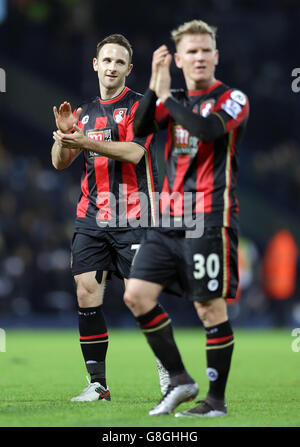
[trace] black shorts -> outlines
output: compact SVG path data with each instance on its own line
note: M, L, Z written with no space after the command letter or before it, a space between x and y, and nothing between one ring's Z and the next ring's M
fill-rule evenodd
M93 234L76 231L73 236L71 246L71 268L73 276L83 273L93 271L101 272L106 271L114 273L121 278L128 278L129 276L132 260L136 252L145 233L144 229L133 229L121 231L105 231L101 229Z
M131 272L130 277L157 283L163 285L167 291L180 290L192 300L204 301L221 297L235 299L238 285L238 232L231 228L207 227L201 237L197 239L185 237L185 232L176 230L170 231L162 231L158 229L150 229L146 234L142 244L135 257Z

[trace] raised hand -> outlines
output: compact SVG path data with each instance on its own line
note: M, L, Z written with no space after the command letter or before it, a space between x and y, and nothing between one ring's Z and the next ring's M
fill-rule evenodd
M155 89L159 68L164 62L166 57L169 53L168 49L166 45L161 45L158 49L154 51L152 59L152 71L149 88L154 91Z
M70 103L69 103L65 101L64 103L60 105L59 110L57 110L56 106L53 107L53 111L56 123L57 128L62 132L64 133L68 133L73 129L74 125L76 125L82 110L81 108L78 108L75 113L75 115L73 115Z
M160 63L158 68L155 85L154 90L158 98L163 102L171 95L170 88L171 90L171 83L170 66L172 59L172 55L168 52L164 57L163 61Z

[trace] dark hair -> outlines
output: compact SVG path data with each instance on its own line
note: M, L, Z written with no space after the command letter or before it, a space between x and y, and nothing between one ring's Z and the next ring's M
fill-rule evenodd
M127 49L129 54L129 64L131 63L133 51L130 43L123 35L119 34L113 34L108 36L98 43L97 46L96 56L98 59L99 52L104 45L112 43L113 44L117 44Z

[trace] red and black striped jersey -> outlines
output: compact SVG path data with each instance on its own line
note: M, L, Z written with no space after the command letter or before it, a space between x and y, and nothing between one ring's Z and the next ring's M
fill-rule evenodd
M165 150L165 163L166 173L162 190L167 198L173 194L183 197L185 192L193 193L192 205L193 215L204 211L204 226L221 226L237 228L239 207L236 191L238 168L238 147L244 132L249 112L249 104L247 96L241 91L229 87L217 80L212 86L204 90L190 92L182 90L172 91L172 100L167 100L164 104L158 99L155 110L155 120L160 128L168 128ZM172 116L172 101L175 106L182 105L192 113L207 119L207 131L202 136L196 132L197 124L196 119L192 126L192 115L185 126ZM175 219L184 216L184 200L179 201L164 199L164 194L161 194L160 207L162 213L167 205L171 208L170 213ZM214 121L218 128L216 133L217 137L210 137L215 133L208 128L213 121L207 118L211 115L215 115L219 118ZM204 129L206 124L202 121Z
M140 222L140 226L151 226L155 220L155 205L154 194L157 189L158 177L156 161L152 148L153 144L153 134L143 138L135 137L133 131L133 120L142 95L126 87L120 94L111 100L103 100L98 97L86 104L81 105L82 112L79 118L78 125L88 137L100 141L110 141L133 142L143 147L145 154L137 165L129 162L121 162L87 150L83 150L84 160L84 166L81 181L81 192L77 206L76 229L83 229L87 231L101 228L123 230L127 228L131 221Z

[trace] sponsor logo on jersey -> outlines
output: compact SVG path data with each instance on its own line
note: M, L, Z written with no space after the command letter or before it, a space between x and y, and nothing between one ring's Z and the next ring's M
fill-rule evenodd
M84 125L88 123L89 119L89 115L85 115L82 119L82 124L84 124Z
M194 158L198 150L199 140L197 137L191 136L189 132L184 128L180 125L174 125L173 128L173 137L174 145L173 154L174 156L185 155L189 155Z
M238 103L243 106L246 104L246 97L244 93L238 90L233 90L230 95L232 99Z
M236 119L242 109L240 105L237 102L230 99L227 99L226 102L221 105L221 108L229 115L233 118Z
M109 129L95 129L87 131L87 136L92 139L96 141L112 141L112 129L108 128ZM89 157L94 157L96 156L101 157L101 155L96 153L92 151L89 151Z
M120 123L124 118L126 115L127 108L119 108L114 110L113 115L114 120L116 123Z
M200 112L201 116L206 117L210 114L213 107L215 103L215 101L213 98L202 103L200 107Z

